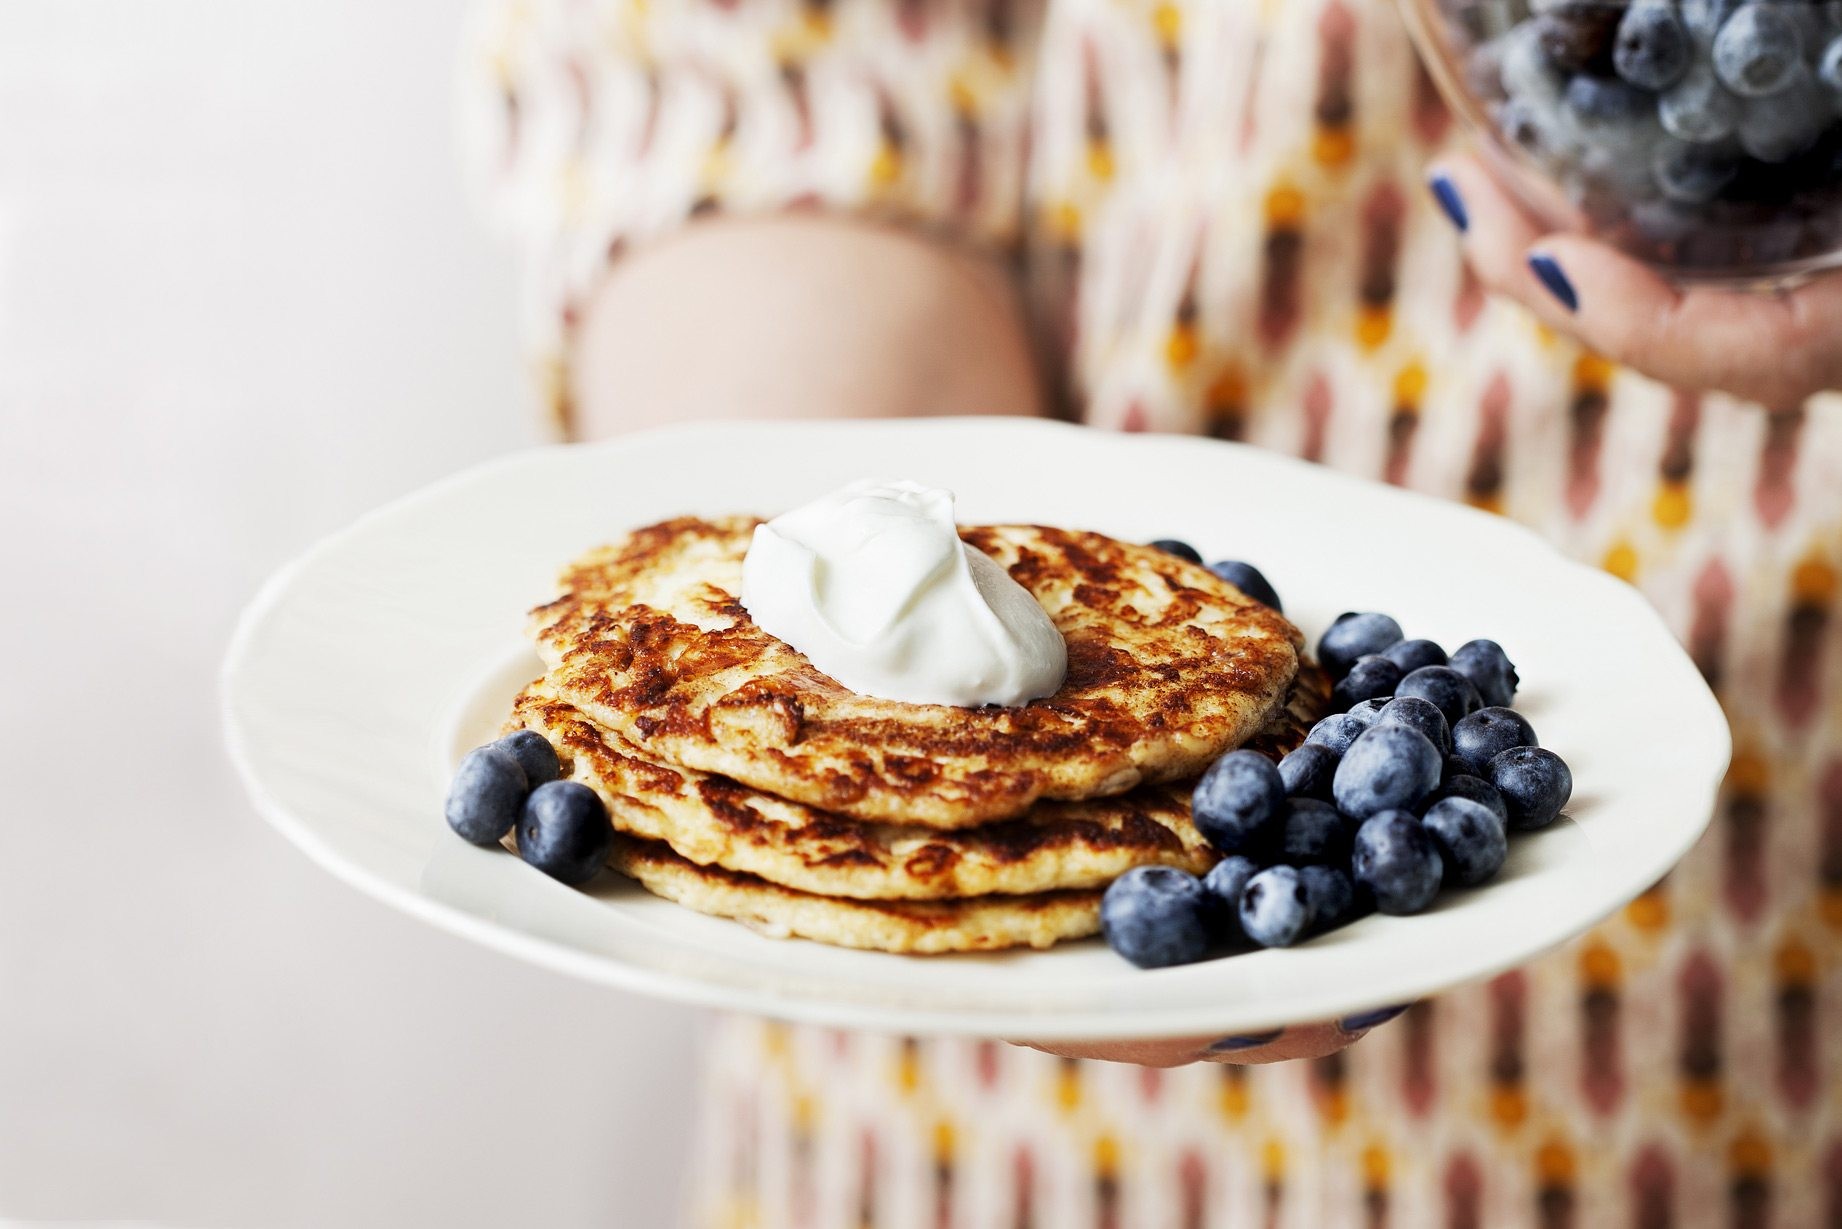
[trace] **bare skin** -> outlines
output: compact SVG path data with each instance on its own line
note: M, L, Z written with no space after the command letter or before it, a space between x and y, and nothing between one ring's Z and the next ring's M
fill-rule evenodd
M1116 1042L1016 1043L1042 1052L1063 1057L1119 1062L1154 1068L1170 1068L1198 1062L1210 1062L1234 1065L1258 1065L1324 1057L1348 1047L1373 1029L1400 1014L1398 1008L1352 1016L1340 1022L1320 1023L1229 1037L1208 1036Z
M579 436L592 439L674 422L721 419L850 418L992 414L1037 415L1045 404L1014 285L998 262L898 230L819 217L787 216L758 219L706 220L630 256L613 267L585 314L572 379Z

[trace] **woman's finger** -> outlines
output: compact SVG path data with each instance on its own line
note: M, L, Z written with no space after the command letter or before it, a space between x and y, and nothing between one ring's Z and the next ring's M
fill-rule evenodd
M1428 187L1459 233L1467 262L1489 290L1523 302L1550 324L1564 328L1566 313L1537 280L1527 260L1528 253L1544 233L1533 218L1499 186L1491 173L1471 158L1457 157L1435 165L1429 173Z
M1201 1060L1209 1039L1181 1038L1144 1040L1076 1042L1042 1042L1016 1041L1012 1044L1062 1058L1130 1064L1143 1067L1168 1068L1187 1065Z
M1480 278L1492 289L1524 303L1554 327L1574 335L1597 352L1678 388L1725 391L1773 408L1793 408L1816 392L1842 384L1842 277L1823 277L1781 294L1676 286L1638 261L1606 245L1573 233L1544 234L1484 165L1473 158L1454 158L1433 169L1433 194L1462 230L1466 255Z
M1392 1007L1353 1014L1338 1021L1232 1035L1119 1041L1072 1042L1016 1042L1012 1043L1063 1058L1124 1063L1146 1067L1167 1068L1202 1062L1250 1065L1326 1057L1356 1042L1370 1030L1398 1016L1406 1007Z

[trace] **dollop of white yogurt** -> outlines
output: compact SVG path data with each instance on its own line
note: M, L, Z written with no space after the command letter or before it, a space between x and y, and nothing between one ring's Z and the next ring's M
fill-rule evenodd
M741 603L759 627L803 653L815 666L854 692L902 702L962 706L1018 706L1056 691L1068 666L1065 641L1039 602L988 556L958 539L952 492L911 482L861 481L757 527L744 563Z

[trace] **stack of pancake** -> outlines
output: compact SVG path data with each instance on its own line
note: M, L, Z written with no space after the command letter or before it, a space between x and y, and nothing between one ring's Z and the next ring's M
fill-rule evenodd
M1020 708L971 709L884 701L847 690L751 621L736 597L756 518L665 521L587 555L563 572L560 597L532 612L531 631L548 671L518 697L511 724L541 732L558 751L564 774L602 797L619 834L610 864L661 897L774 934L888 952L933 953L1047 945L1097 932L1100 895L1112 878L1138 864L1168 864L1201 874L1217 857L1189 822L1188 786L1222 752L1250 744L1277 756L1299 743L1329 691L1321 672L1301 665L1299 632L1289 622L1201 568L1163 552L1094 534L1031 526L966 527L962 539L989 554L1040 601L1068 642L1068 677L1056 694Z

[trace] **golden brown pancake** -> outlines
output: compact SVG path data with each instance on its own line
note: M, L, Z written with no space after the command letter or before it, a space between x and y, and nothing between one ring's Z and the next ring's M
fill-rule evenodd
M512 722L541 734L555 746L567 777L593 789L602 799L617 830L664 843L693 863L753 874L772 883L822 895L870 899L936 899L1102 887L1132 866L1163 863L1201 874L1218 858L1191 823L1185 785L1141 786L1122 795L1079 802L1041 801L1017 819L951 831L860 821L786 800L721 777L657 762L619 734L588 719L540 679L519 695ZM1297 745L1324 707L1327 680L1314 666L1302 671L1289 704L1251 744L1276 758Z
M691 863L662 844L623 836L618 837L609 864L655 894L702 913L733 919L771 937L801 937L843 947L917 955L996 950L1015 947L1047 948L1057 942L1098 933L1101 890L990 896L967 900L907 901L866 901L825 897L772 884L755 876Z
M586 556L564 571L561 596L533 612L532 629L555 692L599 724L617 731L654 760L728 777L759 790L857 819L950 830L1020 816L1040 799L1084 800L1189 777L1260 730L1283 702L1298 668L1301 637L1289 621L1201 568L1160 551L1089 533L1034 526L962 528L962 539L987 553L1038 599L1066 639L1070 669L1056 694L1021 707L971 709L887 701L851 692L754 624L735 597L756 518L715 519L683 518L648 527Z

